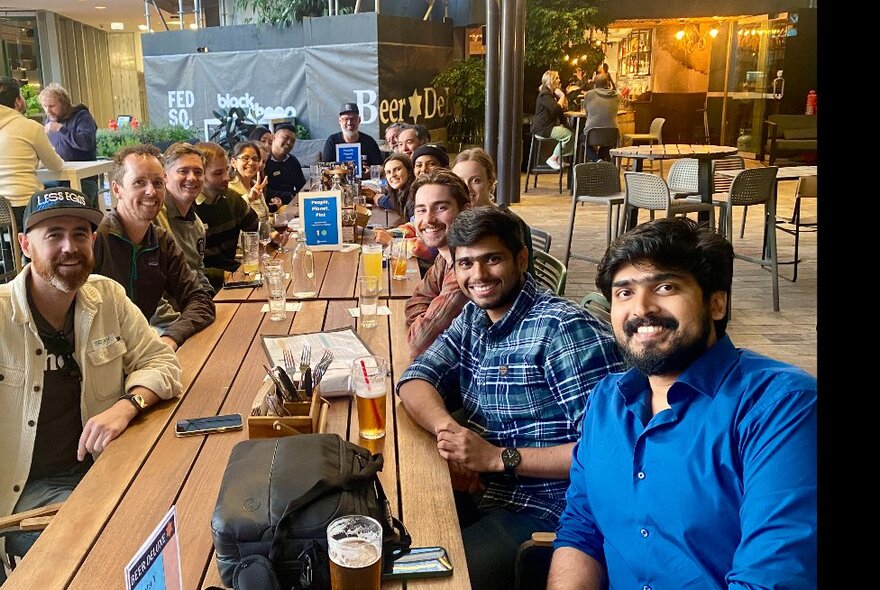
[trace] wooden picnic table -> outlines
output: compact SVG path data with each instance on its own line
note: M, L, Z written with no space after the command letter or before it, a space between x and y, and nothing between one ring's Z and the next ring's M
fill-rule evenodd
M372 352L390 358L389 391L411 361L404 322L405 298L384 299L392 315L378 317L378 327L361 329L347 311L356 301L348 299L319 299L304 301L302 309L280 322L270 321L258 302L217 302L217 319L212 325L190 338L180 349L184 392L178 399L161 402L137 419L105 450L4 585L4 589L124 589L123 568L169 508L176 505L184 589L222 587L213 552L211 520L225 466L234 444L247 438L247 429L219 434L176 438L173 427L178 419L233 413L247 414L264 375L261 365L266 361L260 336L304 333L348 327L354 327ZM331 398L326 429L383 455L386 461L380 476L395 515L402 519L413 537L413 546L441 545L448 550L455 569L453 577L417 581L419 589L466 589L471 586L446 462L437 454L435 438L413 422L394 395L388 395L386 438L371 442L358 437L356 408L349 397ZM385 582L383 588L406 588L406 582Z

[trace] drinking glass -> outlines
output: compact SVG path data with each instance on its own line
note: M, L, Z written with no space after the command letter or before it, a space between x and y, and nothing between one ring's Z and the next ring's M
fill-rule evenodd
M381 179L382 171L382 165L370 165L370 177L371 181L377 182Z
M376 277L377 281L381 280L382 272L382 260L383 256L381 244L363 244L362 250L363 276L369 276Z
M359 323L362 328L374 328L377 324L377 317L379 286L379 279L369 276L363 276L358 279L359 307Z
M408 245L404 238L394 238L390 246L389 268L391 269L391 278L394 280L405 280L407 277L407 253Z
M275 321L282 321L286 319L286 280L284 274L283 268L270 268L265 270L265 282L267 290L270 320Z
M268 245L271 241L271 237L272 225L267 221L259 221L258 226L259 241L262 247L262 253L261 257L264 262L269 258L268 250L267 252Z
M246 275L256 274L259 267L259 249L260 245L258 232L241 232L242 263L240 267L242 272Z
M289 220L286 213L278 213L270 214L270 220L272 224L272 228L279 234L279 242L283 239L284 234L289 230L288 224ZM279 249L280 252L287 252L285 248L280 246Z
M348 515L336 519L327 526L328 553L330 560L331 590L379 590L381 582L382 546L383 533L381 523L369 517L360 515Z
M351 374L356 398L359 428L359 435L366 439L378 439L385 436L386 400L387 390L386 386L387 362L384 357L368 355L357 357L351 363Z

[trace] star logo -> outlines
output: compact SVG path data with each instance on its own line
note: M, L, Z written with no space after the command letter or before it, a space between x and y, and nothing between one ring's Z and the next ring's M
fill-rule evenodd
M414 123L418 123L417 122L418 117L422 115L422 110L421 106L422 100L422 96L419 94L417 89L415 89L412 95L408 99L410 106L410 117L412 117Z

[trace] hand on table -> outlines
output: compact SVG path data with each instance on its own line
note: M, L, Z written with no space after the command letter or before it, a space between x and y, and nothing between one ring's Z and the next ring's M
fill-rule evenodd
M448 421L437 426L435 433L437 437L437 445L439 454L448 461L457 463L470 470L477 472L498 472L503 471L500 455L502 450L488 442L471 430L458 424L454 421Z
M171 338L167 336L161 336L160 339L163 343L167 344L172 350L173 351L177 351L178 347L178 345L176 341Z
M137 411L128 400L120 400L108 409L94 416L87 421L80 437L77 452L77 460L83 461L87 453L100 453L106 448L107 444L124 431L132 419L137 415Z
M381 244L386 247L392 243L393 239L390 233L384 230L380 229L374 229L374 241Z

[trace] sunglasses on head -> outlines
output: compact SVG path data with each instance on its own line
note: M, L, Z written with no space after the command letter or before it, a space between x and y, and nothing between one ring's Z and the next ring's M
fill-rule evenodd
M81 370L73 354L74 350L68 339L60 332L44 339L47 350L51 353L61 357L64 362L63 370L71 377L81 382L82 378Z

